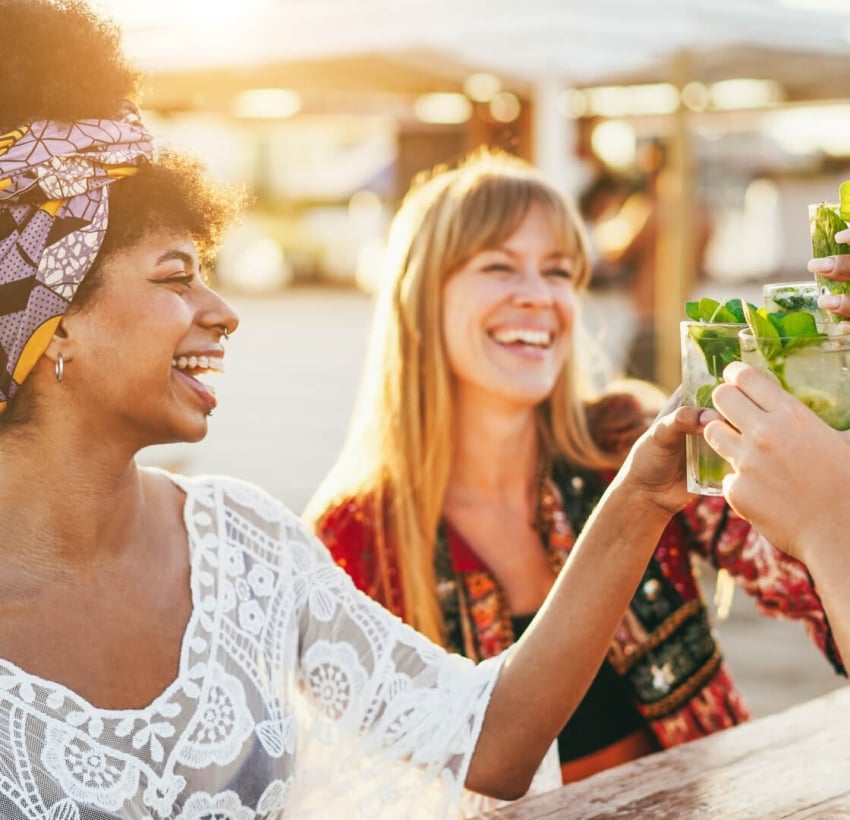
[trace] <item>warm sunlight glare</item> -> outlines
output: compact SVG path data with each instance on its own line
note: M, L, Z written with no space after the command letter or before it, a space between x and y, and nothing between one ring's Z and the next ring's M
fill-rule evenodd
M195 22L204 25L232 21L272 4L273 0L242 0L238 4L228 0L161 0L100 0L101 7L125 28L160 27L181 23Z

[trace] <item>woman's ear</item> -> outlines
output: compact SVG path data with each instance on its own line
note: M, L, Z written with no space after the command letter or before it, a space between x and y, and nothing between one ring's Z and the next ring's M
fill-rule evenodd
M64 361L71 361L73 357L71 340L65 327L63 319L57 326L53 336L50 341L43 355L47 359L55 364L61 354Z

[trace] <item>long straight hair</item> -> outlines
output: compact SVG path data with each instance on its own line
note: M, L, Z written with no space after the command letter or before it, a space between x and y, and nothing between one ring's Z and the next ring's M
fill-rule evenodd
M585 231L575 208L528 163L504 153L487 150L475 152L454 169L439 167L415 180L391 225L365 368L348 436L337 460L304 511L305 518L315 524L331 508L352 497L367 506L376 537L377 590L385 602L391 600L390 568L397 562L404 618L438 643L443 641L443 626L435 590L434 545L445 496L456 435L452 411L452 380L441 327L442 291L446 281L478 252L497 246L516 231L533 205L541 209L575 266L575 288L584 289L590 273ZM590 436L573 363L569 357L549 397L536 408L540 450L565 457L581 467L600 468L617 466L613 457L599 449Z

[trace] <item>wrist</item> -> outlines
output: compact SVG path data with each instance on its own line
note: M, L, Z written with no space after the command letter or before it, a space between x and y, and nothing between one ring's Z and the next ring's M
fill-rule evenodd
M850 583L850 556L847 555L843 545L846 534L824 530L819 530L811 533L804 532L800 534L798 542L798 557L806 566L818 586L836 582L839 578L843 587L845 582Z
M670 504L666 492L656 488L647 487L644 483L630 475L628 471L621 471L611 484L611 495L622 497L623 501L631 511L632 516L643 521L648 525L666 526L672 516L683 507L684 503Z
M684 488L675 483L666 487L650 486L634 476L629 469L621 469L612 484L629 497L633 506L638 509L649 518L654 517L667 523L672 516L686 506L693 498Z

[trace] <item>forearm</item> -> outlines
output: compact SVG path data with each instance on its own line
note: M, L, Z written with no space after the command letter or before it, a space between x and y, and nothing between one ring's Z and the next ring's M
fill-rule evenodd
M513 797L523 793L547 749L580 702L604 658L617 627L670 516L646 496L635 491L628 479L617 480L611 485L588 522L570 558L543 607L506 662L494 691L467 780L468 787L488 793L504 789L498 796Z
M827 534L821 535L818 543L811 543L806 551L806 561L827 616L837 647L846 666L850 658L850 607L846 604L850 593L850 546L846 546L846 530L843 534L835 533L831 536ZM848 547L844 549L836 549L837 543Z

